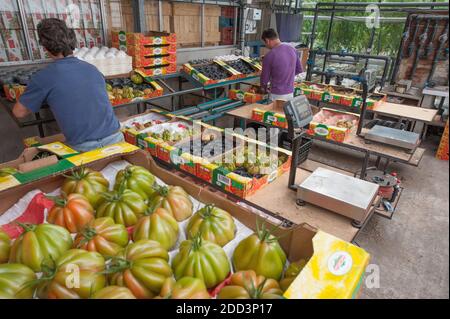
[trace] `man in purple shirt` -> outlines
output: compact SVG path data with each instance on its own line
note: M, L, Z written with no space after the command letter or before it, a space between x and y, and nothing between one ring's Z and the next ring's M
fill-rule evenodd
M273 29L268 29L263 32L262 39L265 43L266 47L271 50L269 53L264 56L262 65L263 67L261 77L261 89L265 92L270 93L270 100L289 100L293 98L294 84L294 80L296 75L303 72L299 57L296 49L289 45L281 42L277 32Z

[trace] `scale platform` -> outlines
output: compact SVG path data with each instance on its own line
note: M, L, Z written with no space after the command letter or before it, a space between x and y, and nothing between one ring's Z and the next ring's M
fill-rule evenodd
M309 203L325 208L338 214L343 215L359 222L363 222L369 211L372 207L378 193L379 185L372 183L346 175L322 168L317 168L305 181L298 186L297 193L297 199Z
M410 150L414 150L418 145L420 141L420 135L416 133L397 129L392 128L378 125L376 125L366 133L364 137L367 140L378 142L391 145Z

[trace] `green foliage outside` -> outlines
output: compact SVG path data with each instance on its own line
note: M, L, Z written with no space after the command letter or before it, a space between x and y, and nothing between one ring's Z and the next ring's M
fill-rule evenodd
M345 50L349 52L360 53L366 53L370 40L372 30L368 28L364 22L342 21L342 17L366 17L370 14L363 12L353 12L349 11L344 13L336 13L332 28L330 41L329 50L336 51ZM404 27L404 23L392 23L382 22L375 32L375 36L372 50L372 54L395 57L398 51ZM317 24L317 29L314 47L317 48L321 47L325 49L327 35L329 26L329 21L323 20L319 20ZM312 28L312 20L305 20L303 24L303 32L311 32ZM387 13L381 12L381 17L405 17L406 13ZM314 2L310 0L306 0L302 2L304 7L314 7ZM309 35L303 35L302 42L306 44ZM351 2L376 2L367 0L351 0ZM319 16L326 16L331 14L324 12L320 12ZM412 2L410 1L388 0L391 2ZM322 2L333 2L333 0L319 0ZM305 15L313 15L313 12L306 12ZM438 0L437 2L448 2L444 0ZM429 1L419 1L418 2L431 2ZM336 1L340 3L345 1Z

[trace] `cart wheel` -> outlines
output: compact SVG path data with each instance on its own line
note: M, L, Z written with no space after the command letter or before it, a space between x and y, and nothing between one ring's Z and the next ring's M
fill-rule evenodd
M300 206L305 206L306 204L306 202L300 199L297 199L296 202L297 205Z
M363 226L363 223L359 221L355 220L352 221L352 226L359 229Z

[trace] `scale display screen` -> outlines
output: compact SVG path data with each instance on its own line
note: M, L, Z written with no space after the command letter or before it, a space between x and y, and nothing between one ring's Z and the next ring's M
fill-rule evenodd
M301 129L308 125L313 120L313 115L311 107L308 100L304 95L300 95L294 99L287 102L284 106L285 113L288 120L289 125L291 125L293 129Z

